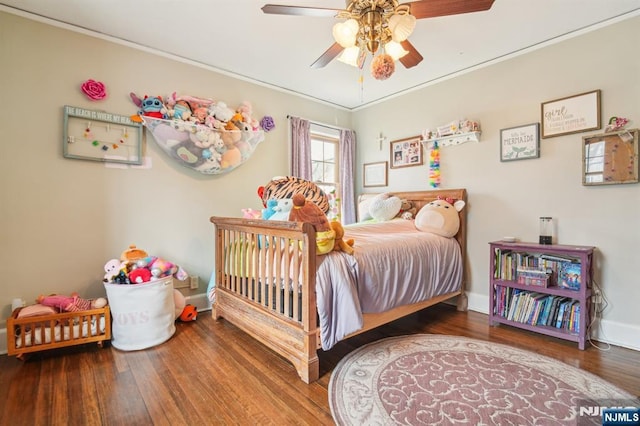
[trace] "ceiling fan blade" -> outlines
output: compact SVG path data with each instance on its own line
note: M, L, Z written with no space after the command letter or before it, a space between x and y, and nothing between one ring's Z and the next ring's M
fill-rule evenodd
M402 47L410 53L398 59L406 68L410 68L415 66L420 63L423 59L422 55L415 48L407 39L401 42Z
M410 13L418 19L468 13L474 12L485 11L492 7L494 0L423 0L411 2L403 3L410 6Z
M341 9L318 8L312 7L293 6L269 4L265 4L261 9L265 14L274 14L289 15L300 16L323 17L335 17Z
M332 60L340 54L344 49L341 45L334 41L334 44L327 49L312 65L311 63L311 68L321 68L325 66Z

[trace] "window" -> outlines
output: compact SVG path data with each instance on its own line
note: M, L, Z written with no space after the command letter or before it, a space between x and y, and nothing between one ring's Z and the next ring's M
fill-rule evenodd
M335 219L340 220L341 214L340 215L339 190L339 136L323 134L312 130L310 134L311 150L312 181L316 183L327 195L329 199L330 209L327 215L330 220Z

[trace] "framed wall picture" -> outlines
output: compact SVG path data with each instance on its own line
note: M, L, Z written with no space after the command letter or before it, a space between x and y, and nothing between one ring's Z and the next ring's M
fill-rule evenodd
M600 96L601 92L599 89L589 92L546 102L541 104L542 138L546 138L563 135L600 129L601 125Z
M384 161L382 162L368 163L363 165L363 187L383 187L388 185L387 176L387 168L388 162Z
M500 161L506 161L521 160L526 159L539 158L540 154L539 122L526 125L503 129L500 132Z
M583 186L634 183L639 183L639 168L638 164L639 148L639 129L623 130L583 137Z
M422 149L421 136L420 135L393 141L390 144L390 168L397 168L423 165L423 153Z
M143 133L143 124L131 121L130 117L106 112L70 106L64 106L64 114L63 154L64 158L119 163L133 165L141 165L143 161L142 153Z

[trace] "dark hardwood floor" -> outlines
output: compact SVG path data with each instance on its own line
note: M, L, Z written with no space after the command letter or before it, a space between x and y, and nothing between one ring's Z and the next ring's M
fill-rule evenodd
M198 425L237 424L242 425L333 424L326 392L332 370L342 357L357 347L384 337L415 333L425 333L459 335L506 344L540 353L589 371L636 395L640 395L640 352L617 347L604 351L590 346L584 351L577 350L577 344L505 326L490 327L486 315L474 312L457 312L453 306L441 304L343 342L326 352L320 351L320 381L307 385L300 381L291 364L224 320L215 323L208 312L201 312L196 322L177 324L176 334L166 343L143 351L123 352L111 347L100 349L93 345L56 350L33 355L25 362L6 356L0 356L0 425Z

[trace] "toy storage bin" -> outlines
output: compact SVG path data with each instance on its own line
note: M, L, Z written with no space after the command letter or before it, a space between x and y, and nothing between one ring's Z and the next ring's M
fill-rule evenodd
M157 280L141 284L124 284L104 283L113 319L111 344L118 349L127 351L144 349L158 345L168 340L175 332L175 304L174 300L172 276L168 276Z

